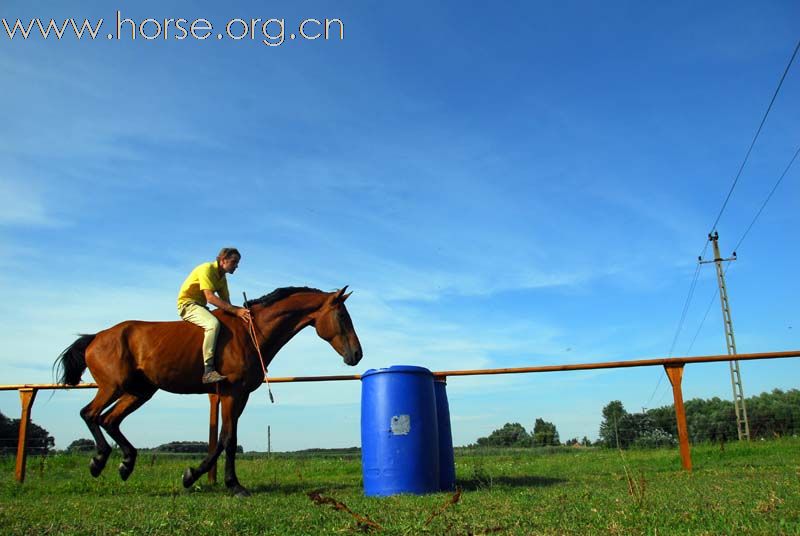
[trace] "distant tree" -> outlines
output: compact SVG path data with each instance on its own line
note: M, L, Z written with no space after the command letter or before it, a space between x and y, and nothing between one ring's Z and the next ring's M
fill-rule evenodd
M675 413L672 406L665 406L659 408L651 409L646 412L653 420L655 427L659 428L675 436L677 435L677 427Z
M624 412L621 416L619 411L621 407L614 405L608 413L614 425L606 423L605 427L601 426L601 434L607 434L601 437L601 442L603 446L614 448L628 448L632 446L644 447L670 446L675 444L673 435L658 427L654 418L649 413L630 413Z
M12 420L8 418L0 412L0 454L7 454L16 452L17 439L17 435L13 425Z
M587 447L592 446L592 442L585 436L584 435L581 441L581 445Z
M603 408L602 413L603 419L600 426L598 442L604 446L609 447L616 447L618 443L618 430L622 419L627 413L621 401L615 400L610 402Z
M31 421L28 428L27 452L30 454L46 454L55 447L55 439L51 436L47 430L37 425ZM0 454L16 454L20 419L9 419L0 412Z
M83 439L78 439L70 443L67 448L67 452L82 452L93 451L95 448L95 443L92 439L81 438Z
M494 431L487 437L482 437L477 440L477 444L480 446L519 447L528 447L531 443L531 437L522 425L518 423L506 423L502 428Z
M46 454L55 448L55 441L54 437L50 435L48 431L42 427L31 422L28 428L28 452L34 454Z
M770 438L800 433L800 390L794 389L787 391L776 389L769 393L764 393L746 400L751 437Z
M677 445L677 440L670 434L659 428L652 428L641 433L633 442L633 446L640 448L672 447Z
M179 453L208 453L208 443L199 441L175 441L158 446L155 450L157 451ZM237 453L243 453L243 447L240 445L237 446Z
M208 452L208 443L199 441L174 441L160 445L154 450L165 452L184 453L204 453Z
M690 441L694 442L713 441L727 441L738 437L734 407L733 402L715 397L711 399L692 399L685 402L685 407ZM674 419L674 405L669 407Z
M628 414L620 401L613 401L604 407L598 444L608 447L642 447L675 445L677 434L676 418L673 405L651 409L643 413ZM776 390L745 399L751 438L771 438L800 433L800 390L794 389L788 391ZM716 397L709 399L692 399L684 402L689 439L693 443L708 441L722 442L738 439L735 408L733 402Z
M570 439L565 442L565 446L572 446L579 445L580 443L577 437L575 437Z
M655 428L653 420L645 413L627 413L619 419L617 428L619 446L622 448L628 448L634 444L640 436L651 433Z
M532 442L533 446L554 446L560 444L559 435L554 424L550 422L545 421L541 418L537 418L534 425L532 437Z

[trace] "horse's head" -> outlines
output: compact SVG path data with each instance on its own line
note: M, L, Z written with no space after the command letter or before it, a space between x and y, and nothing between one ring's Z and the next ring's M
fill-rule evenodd
M346 365L355 366L362 358L362 349L348 312L344 303L351 293L345 294L347 286L340 290L330 293L324 304L315 315L314 324L318 335L329 343L343 358Z

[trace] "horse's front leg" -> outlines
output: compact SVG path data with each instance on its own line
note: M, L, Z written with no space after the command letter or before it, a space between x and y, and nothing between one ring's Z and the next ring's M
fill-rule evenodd
M230 440L232 429L235 425L234 411L234 398L230 395L220 395L221 407L222 425L218 442L215 450L206 456L197 468L187 467L183 474L182 482L185 488L191 487L203 474L207 473L216 462L218 458L227 445Z
M235 466L235 459L237 447L237 423L234 423L232 427L233 429L225 449L226 456L225 461L225 485L236 497L246 497L250 496L249 491L240 484L236 475Z
M238 420L249 397L249 393L247 393L235 404L234 413L234 418L232 423L230 436L225 448L226 455L225 472L225 483L229 490L238 497L246 497L250 495L247 489L240 484L236 475L235 466L235 460L237 449L238 425Z

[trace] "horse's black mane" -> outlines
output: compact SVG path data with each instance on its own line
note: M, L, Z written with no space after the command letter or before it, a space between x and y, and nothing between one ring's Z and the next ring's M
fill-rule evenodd
M250 307L257 304L268 306L296 293L303 292L324 293L324 291L315 288L303 287L285 287L281 288L278 288L268 294L256 299L249 300L245 303L245 307Z

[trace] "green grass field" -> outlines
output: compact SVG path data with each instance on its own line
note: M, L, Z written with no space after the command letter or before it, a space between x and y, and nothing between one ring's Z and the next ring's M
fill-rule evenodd
M454 493L369 499L363 496L358 456L240 456L237 464L240 481L254 493L249 499L231 498L223 485L209 486L203 478L194 489L184 490L180 482L181 470L198 459L143 452L131 480L122 483L117 474L118 452L110 461L105 473L96 481L88 474L88 456L64 455L29 459L27 483L20 485L13 479L14 458L0 458L0 534L345 534L366 532L395 534L800 534L800 438L743 444L703 445L692 448L694 472L682 472L677 449L620 452L600 449L456 450L457 479L463 491L456 503ZM347 511L313 501L308 494L314 491L345 506L355 514L381 527L373 528Z

